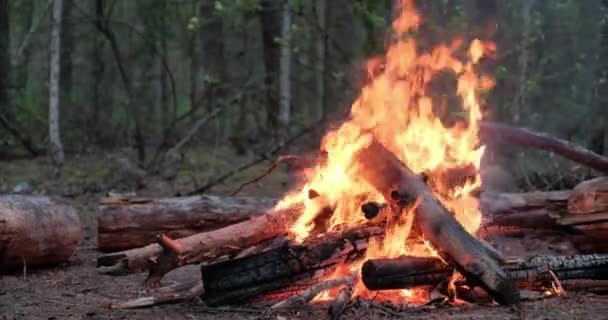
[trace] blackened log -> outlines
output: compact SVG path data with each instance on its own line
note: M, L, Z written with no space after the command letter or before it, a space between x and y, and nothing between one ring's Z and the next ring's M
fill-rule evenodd
M237 259L233 259L209 265L203 265L201 269L205 290L204 300L209 306L238 303L251 300L266 295L275 295L280 292L292 291L296 287L316 282L323 277L331 274L339 263L361 258L367 248L367 237L383 234L383 227L368 227L360 229L354 229L339 233L326 234L321 237L311 239L299 244L295 243L289 243L278 248Z
M502 304L510 305L519 303L519 293L514 283L502 269L496 260L491 257L483 246L459 224L448 210L442 205L419 175L415 173L404 164L384 146L372 137L369 146L359 151L355 156L355 162L358 166L360 175L381 193L387 202L397 204L402 201L412 199L418 199L415 209L415 223L424 236L449 259L454 261L460 271L468 277L476 278L493 297L496 301Z
M424 285L435 285L451 276L453 268L437 258L404 256L393 259L376 259L366 261L362 267L362 280L368 289L373 290L404 289ZM554 256L534 256L527 259L512 260L503 266L507 274L521 287L528 287L544 277L549 270L553 271L560 280L585 279L608 280L608 254L595 254L593 255Z

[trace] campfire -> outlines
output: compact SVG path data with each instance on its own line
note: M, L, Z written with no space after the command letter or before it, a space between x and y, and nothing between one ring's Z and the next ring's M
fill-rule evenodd
M484 55L493 54L496 48L493 43L474 40L467 44L460 38L446 45L439 45L427 52L420 52L414 38L403 35L416 31L422 20L411 1L402 1L396 18L392 25L395 37L384 56L371 59L366 63L369 80L352 106L350 118L335 129L327 133L321 143L322 155L314 167L306 170L302 186L282 199L276 208L281 209L299 205L303 206L303 212L289 228L289 238L296 242L302 242L328 232L342 232L370 224L377 225L382 224L383 235L370 238L365 254L353 261L343 261L328 278L338 278L350 273L357 274L364 261L371 259L394 258L404 255L427 257L439 257L438 251L453 250L442 247L444 240L439 238L443 226L438 223L451 224L455 232L452 236L461 239L462 250L469 250L475 241L460 228L473 236L481 224L481 215L476 200L470 195L481 186L479 168L484 149L478 139L479 123L482 118L481 102L482 92L493 87L493 80L476 72L476 66ZM454 76L457 91L452 93L460 98L462 111L467 116L449 127L435 114L439 102L433 100L429 86L435 76L441 73L448 73ZM397 301L424 301L423 294L417 290L400 290L380 295L382 299ZM359 279L353 295L367 297L374 296ZM370 220L361 212L371 210ZM423 232L413 231L414 225ZM450 252L445 259L457 252Z
M184 226L190 233L161 234L156 244L102 256L97 260L102 272L110 274L139 269L151 270L146 284L156 285L167 272L184 265L201 263L202 283L187 285L188 296L200 296L209 306L278 299L273 308L289 306L302 301L333 301L339 304L357 298L401 304L420 304L429 302L437 292L442 292L453 302L461 301L459 297L480 297L480 287L486 298L507 306L520 303L520 287L531 287L542 292L563 293L560 279L605 277L606 255L533 257L526 259L508 259L477 236L482 220L478 196L481 189L480 161L485 149L479 138L483 126L488 131L510 132L483 122L483 94L495 85L492 78L477 71L484 58L495 54L495 45L489 41L456 39L423 51L411 35L424 22L411 0L401 0L393 25L393 36L384 55L367 60L368 80L353 104L349 118L328 132L322 139L319 155L301 172L299 185L270 209L258 208L241 216L234 212L252 205L246 201L230 204L225 211L215 198L179 199L169 205L193 212L199 206L217 208L217 212L230 211L233 218L209 217L219 228L212 231L196 230L194 221ZM446 74L454 79L454 91L439 94L458 96L459 118L448 121L437 116L443 106L432 86L433 80ZM121 219L101 217L99 240L110 250L133 248L137 237L131 233L120 240L108 225ZM533 203L568 202L568 195L531 196ZM104 205L113 208L134 204L144 208L147 201L109 199ZM133 302L122 307L139 306L146 301ZM518 198L514 203L531 204ZM155 203L157 209L165 204Z

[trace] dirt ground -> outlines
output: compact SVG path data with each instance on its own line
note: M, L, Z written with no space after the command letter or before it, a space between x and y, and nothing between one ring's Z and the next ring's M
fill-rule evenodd
M142 295L143 274L115 277L98 274L95 270L95 261L98 253L95 249L95 230L96 204L109 188L101 182L103 174L95 175L86 173L94 162L81 159L73 159L72 171L76 172L66 176L59 182L50 182L42 172L50 172L48 164L43 160L0 163L0 189L6 193L16 183L23 180L31 181L34 186L32 193L47 193L63 196L79 210L84 227L84 237L76 253L66 264L49 268L21 270L7 275L0 275L0 320L25 319L143 319L157 320L164 319L223 319L227 320L248 319L271 319L276 320L299 319L329 319L326 306L303 307L296 310L277 313L267 313L264 305L241 306L224 309L213 309L205 307L200 301L194 301L134 310L113 310L108 308L109 304ZM342 319L531 319L608 319L608 296L570 292L567 297L559 297L524 303L518 309L491 305L436 306L413 308L397 312L391 309L374 306L354 305L343 314ZM499 249L507 254L536 253L573 253L571 245L560 241L559 235L539 238L524 235L517 238L497 238L492 241ZM183 174L170 184L151 181L139 193L145 195L167 196L173 194L175 190L186 190L193 187L179 181L194 181ZM277 195L292 182L282 170L262 184L252 186L248 193L258 195ZM234 181L215 191L220 194L234 187ZM189 275L198 273L197 267L181 271ZM92 191L83 191L92 183L100 184ZM232 163L225 163L215 168L229 167ZM267 167L261 166L258 171L263 171Z

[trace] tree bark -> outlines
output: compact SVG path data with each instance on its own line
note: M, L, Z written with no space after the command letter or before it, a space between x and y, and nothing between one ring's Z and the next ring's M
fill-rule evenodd
M264 214L276 204L276 200L265 198L236 197L196 196L181 198L145 199L105 199L101 201L99 209L100 213L97 220L98 230L98 251L115 251L141 247L156 242L156 236L161 233L173 238L181 238L235 224Z
M395 259L376 259L366 261L362 267L362 280L368 289L375 290L401 289L427 285L436 285L440 282L449 279L453 272L453 268L436 258L403 256ZM604 280L608 279L608 255L595 254L595 255L555 256L535 256L525 259L518 259L511 261L504 265L504 269L511 278L517 281L518 285L523 288L533 286L535 282L547 276L548 270L553 271L560 280L581 279L593 279Z
M465 230L451 214L436 198L420 176L414 173L379 142L372 138L370 145L358 152L355 156L355 161L360 169L358 174L380 192L388 202L395 206L399 206L399 202L404 199L417 199L418 204L415 210L415 224L426 238L447 257L453 260L461 272L480 281L497 302L509 305L519 303L519 294L513 282L501 268L498 263L488 252L483 245Z
M50 50L50 56L49 103L49 146L50 154L53 165L53 176L59 177L64 158L64 153L60 133L60 108L61 98L60 91L61 87L60 83L61 79L61 34L63 7L63 0L54 0L52 14L52 24Z
M608 172L608 158L597 154L583 147L562 139L556 138L543 133L539 133L528 129L513 127L497 123L486 121L480 122L480 139L483 141L501 141L525 147L529 147L543 150L557 154L568 159L605 173Z
M297 286L299 282L320 278L333 272L335 266L341 262L360 258L367 248L367 240L370 236L383 234L382 228L376 227L349 230L342 233L329 234L306 241L300 244L289 243L281 247L253 255L201 267L205 290L205 294L202 299L209 305L232 304L242 302L268 294L279 292L292 291L290 287Z
M78 215L72 207L63 202L42 196L0 195L0 271L7 271L15 268L44 265L53 265L67 260L75 251L80 240L81 232L81 227Z

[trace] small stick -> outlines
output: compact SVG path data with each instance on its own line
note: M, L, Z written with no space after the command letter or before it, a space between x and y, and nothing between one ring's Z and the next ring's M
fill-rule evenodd
M342 278L332 279L325 281L313 286L299 294L291 296L271 306L270 309L280 309L289 308L297 305L303 303L310 301L320 293L326 290L342 285L350 285L354 284L355 280L355 276L351 275Z
M557 286L558 290L559 290L558 295L562 295L567 298L567 294L561 283L561 282L556 275L552 270L548 270L549 275L552 277L553 281L553 283Z

